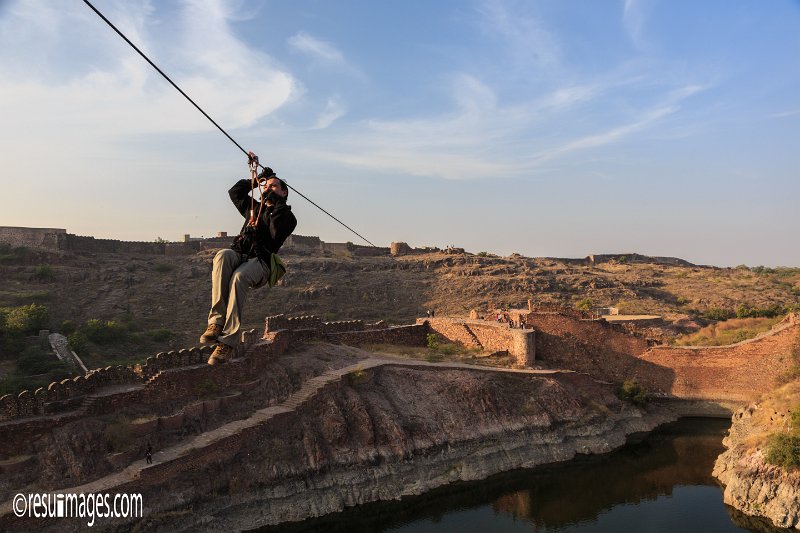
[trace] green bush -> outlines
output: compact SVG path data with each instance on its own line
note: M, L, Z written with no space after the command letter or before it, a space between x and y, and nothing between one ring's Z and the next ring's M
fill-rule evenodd
M35 269L34 274L34 278L40 281L51 281L55 279L54 271L50 265L40 265Z
M433 333L430 333L426 335L427 345L427 347L432 350L438 350L440 346L437 340L437 335Z
M724 321L734 317L736 315L731 311L726 309L720 308L708 308L703 314L704 318L711 320L720 321Z
M779 466L785 469L792 469L800 467L800 435L783 433L772 433L768 439L765 459L768 463Z
M0 313L3 317L2 321L4 329L15 330L23 334L37 334L39 330L47 327L49 319L47 307L42 305L34 304L30 305L3 309Z
M621 400L630 402L636 405L644 405L647 400L647 394L646 389L634 380L626 380L617 390L617 395Z
M78 329L77 324L71 320L67 319L61 322L60 332L65 335L68 335L74 332Z
M210 396L216 394L218 390L218 387L216 383L210 379L207 379L197 384L196 389L196 393L202 396Z
M169 340L173 335L172 331L168 329L164 328L159 328L151 330L146 333L147 337L152 340L158 342L163 342Z
M127 328L124 324L114 321L103 321L96 319L91 319L87 321L83 331L88 339L92 342L98 344L107 344L124 341L127 333Z
M579 300L575 305L576 309L580 310L584 310L589 311L592 307L592 302L590 299L586 298L586 299Z
M788 311L786 307L780 304L775 304L771 306L763 308L750 308L741 303L737 308L735 313L737 318L773 318L787 313Z
M84 355L88 354L88 339L84 333L80 331L76 331L67 335L68 343L72 351L76 352L79 355Z
M24 375L35 375L49 373L60 373L69 372L69 367L63 362L51 354L44 353L40 348L32 346L25 349L22 353L21 357L16 361L17 373Z

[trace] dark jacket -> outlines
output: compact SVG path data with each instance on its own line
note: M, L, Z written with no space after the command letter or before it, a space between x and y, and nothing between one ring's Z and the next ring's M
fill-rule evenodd
M241 179L229 191L229 196L234 204L245 219L240 235L234 241L231 248L238 252L252 257L257 256L264 261L269 261L271 253L276 253L297 225L297 221L284 199L280 199L272 206L264 206L257 224L255 232L248 231L248 221L250 217L251 201L251 179ZM255 214L258 214L259 203L255 202Z

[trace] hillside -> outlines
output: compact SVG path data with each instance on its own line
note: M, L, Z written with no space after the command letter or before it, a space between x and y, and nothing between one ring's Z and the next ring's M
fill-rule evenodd
M326 320L353 319L406 323L434 308L438 315L464 315L474 308L484 311L489 300L497 306L524 307L530 297L536 304L549 303L567 306L616 306L625 314L655 314L663 316L662 331L669 335L699 330L723 311L731 316L739 306L754 310L800 306L800 269L723 268L625 261L624 257L592 265L563 260L437 252L395 257L357 257L324 253L313 255L287 252L284 257L290 270L281 285L271 290L262 289L252 295L245 312L245 328L262 328L264 316L284 313L292 315L315 314ZM38 303L48 308L50 330L68 332L85 327L87 321L98 318L100 327L112 320L103 344L90 342L82 348L89 367L141 359L158 351L194 345L205 324L210 297L211 250L179 257L132 254L49 252L17 249L0 257L0 275L4 281L0 294L0 308Z

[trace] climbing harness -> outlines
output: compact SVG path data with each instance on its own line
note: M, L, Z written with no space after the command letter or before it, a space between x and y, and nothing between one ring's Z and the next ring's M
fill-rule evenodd
M90 8L144 59L201 113L237 147L244 153L250 157L248 152L237 142L171 79L152 61L88 0L83 0L86 5ZM283 180L289 190L290 189L327 215L373 247L376 246L360 234L323 208ZM255 160L255 165L256 169L259 167L266 169Z

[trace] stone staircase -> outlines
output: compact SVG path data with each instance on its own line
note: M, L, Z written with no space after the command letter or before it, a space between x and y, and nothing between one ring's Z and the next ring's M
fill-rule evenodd
M468 336L471 340L471 347L480 349L484 348L480 341L471 329L465 324L461 324Z

